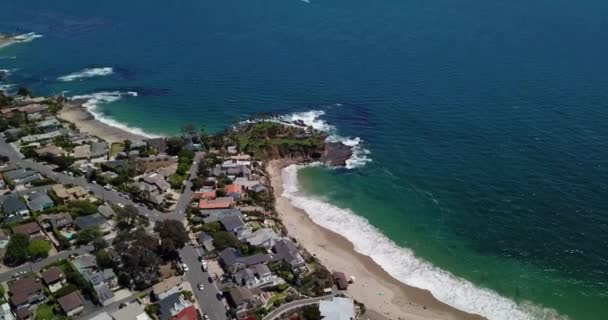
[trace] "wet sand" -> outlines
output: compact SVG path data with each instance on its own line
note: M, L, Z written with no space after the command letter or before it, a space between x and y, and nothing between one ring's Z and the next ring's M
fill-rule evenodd
M146 139L146 137L128 132L118 128L109 125L95 119L93 115L83 107L81 103L77 101L73 101L65 104L57 117L75 124L78 129L82 132L87 132L92 135L96 136L105 140L110 143L115 142L121 142L125 140L140 141Z
M345 272L347 277L356 276L356 281L348 287L348 293L355 299L365 304L367 309L391 319L485 319L480 316L470 314L454 308L437 300L429 291L405 285L392 277L369 257L356 252L352 244L345 238L314 223L304 211L291 205L288 199L282 196L283 188L282 169L294 162L284 160L274 160L268 165L267 170L270 175L276 201L276 208L290 235L294 237L301 245L314 255L331 271L335 270Z

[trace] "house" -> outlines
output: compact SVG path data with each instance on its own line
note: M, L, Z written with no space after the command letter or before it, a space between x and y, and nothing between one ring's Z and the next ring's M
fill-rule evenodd
M230 184L225 187L226 196L227 195L231 197L236 201L240 199L242 195L243 189L241 185L237 184Z
M165 177L157 173L151 173L153 174L144 175L143 180L147 184L156 186L161 192L165 192L169 190L170 190L171 186L165 179Z
M10 240L10 236L2 229L0 229L0 249L2 249L6 248Z
M353 300L351 298L337 297L332 297L330 301L324 300L319 301L319 309L321 316L321 318L331 320L350 320L355 319L355 309Z
M93 288L99 301L105 306L112 302L114 295L112 289L117 286L117 277L111 269L107 269L101 270L97 264L95 256L87 254L78 257L71 262L75 268L82 276Z
M106 219L110 219L117 214L115 212L112 208L112 207L106 204L105 204L98 207L98 213L103 217Z
M245 235L249 233L249 229L240 217L236 216L228 216L220 219L221 224L225 230L234 234L239 238L241 238Z
M244 269L234 274L233 279L239 286L245 286L248 288L260 287L273 284L272 271L264 264L258 264L248 268Z
M62 201L65 202L77 200L82 200L87 199L89 195L87 191L81 186L75 186L67 188L61 184L57 184L52 186L51 185L51 189L56 196Z
M30 135L21 137L20 140L22 145L26 145L37 142L45 145L52 141L52 140L60 137L64 137L68 135L68 131L62 128L57 130L46 133Z
M115 320L106 312L102 312L96 316L89 319L87 320ZM149 320L147 319L142 319L145 320Z
M63 212L65 213L47 214L42 214L38 216L38 220L43 228L43 229L48 230L57 229L57 230L65 228L70 226L73 224L73 220L70 214Z
M243 256L239 251L234 248L228 247L221 251L219 255L221 266L229 273L235 273L246 268L251 267L258 264L264 264L271 260L270 256L266 254L257 254L249 256Z
M117 178L120 176L116 173L111 171L107 171L105 172L104 172L97 174L97 177L101 178L102 181L106 183L109 183L116 178Z
M76 315L82 312L84 307L83 300L78 291L75 291L57 299L57 303L58 302L63 312L69 317Z
M166 153L167 147L166 141L165 138L160 137L162 138L154 138L145 140L145 144L146 143L149 150L153 150L160 154Z
M239 177L245 177L247 178L251 176L251 170L248 166L242 165L236 165L238 166L231 167L227 167L226 169L226 173L228 176Z
M238 209L221 209L217 210L207 210L203 212L203 217L204 215L203 222L206 224L219 221L221 219L228 216L235 216L242 217L242 212Z
M347 290L348 286L348 281L344 273L342 272L334 271L333 275L334 281L339 291L340 290Z
M29 211L26 205L18 196L13 195L5 199L2 203L2 210L6 215L11 216L18 215L22 216L29 215Z
M201 231L198 235L197 237L199 242L203 247L205 250L209 252L214 250L215 248L213 244L213 238L208 234L203 231Z
M107 156L108 152L108 147L107 143L103 142L95 142L91 144L90 155L90 159L104 158Z
M266 192L267 190L267 188L263 185L259 183L249 187L248 186L248 191L255 193L259 193Z
M213 200L205 199L201 199L199 202L199 209L205 210L218 209L226 209L231 208L235 200L231 197L219 197Z
M270 249L274 246L275 242L281 238L274 230L267 228L261 228L252 233L247 236L244 240L252 246L265 248L266 249Z
M194 192L192 196L192 200L208 199L211 200L216 199L217 195L217 194L216 190L201 190L203 191Z
M234 287L229 290L228 295L228 300L229 304L239 312L251 309L257 307L260 303L260 302L257 296L259 295L259 289L250 289L246 287Z
M41 132L46 133L54 131L63 127L60 121L53 117L51 117L47 119L36 123L36 128L38 128Z
M66 283L66 279L64 274L60 267L53 267L41 273L41 277L44 282L51 292L53 293L57 291L63 287Z
M161 300L175 293L177 293L183 290L183 286L182 279L175 276L173 276L160 282L156 284L152 287L152 293L156 299Z
M23 129L19 128L12 128L4 131L4 135L8 143L9 142L16 141L22 137L24 133L23 134Z
M83 144L85 145L81 145L74 147L73 151L72 156L74 159L79 160L89 159L91 156L91 146L87 144Z
M42 176L37 172L32 170L24 169L16 169L18 170L11 171L4 173L5 177L12 181L16 185L25 185L34 181L42 179Z
M54 201L45 193L37 192L35 193L31 193L26 197L28 197L27 206L34 212L42 211L54 207Z
M198 313L196 308L194 305L190 305L182 310L177 315L173 317L173 320L197 320L198 318Z
M49 145L41 148L35 149L34 152L40 157L48 156L53 157L57 157L64 156L66 152L61 148L53 145Z
M283 261L290 266L291 269L295 271L300 269L305 268L305 261L300 254L298 249L294 243L288 238L285 238L278 240L272 248L273 253L272 257L272 261Z
M43 287L39 280L31 277L24 277L16 280L9 284L10 301L12 305L15 309L19 309L25 307L29 307L38 304L46 299L43 289Z
M85 229L101 227L103 225L107 222L105 218L99 214L91 214L93 215L81 216L77 217L74 221L74 223L79 230L85 230Z
M168 320L172 319L176 316L183 310L192 305L189 301L185 300L180 293L173 293L158 302L159 309L160 313L159 316L160 320Z
M112 319L117 320L151 320L151 318L147 315L142 306L139 302L132 302L115 312L111 314Z
M30 239L33 239L42 235L40 227L37 222L31 222L24 224L15 226L13 229L14 233L22 234L26 235L30 237Z

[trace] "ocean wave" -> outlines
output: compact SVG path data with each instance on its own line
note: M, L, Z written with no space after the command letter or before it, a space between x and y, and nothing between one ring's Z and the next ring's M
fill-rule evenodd
M0 84L0 91L7 93L13 89L14 89L15 85L13 84Z
M340 142L351 147L353 154L346 162L346 168L351 169L363 166L367 163L373 161L367 156L372 152L362 147L362 139L358 137L345 137L338 134L335 126L331 125L321 118L326 113L321 110L310 110L312 111L298 112L286 115L279 116L273 119L271 119L285 124L297 126L305 125L319 131L325 132L329 134L327 141L330 142Z
M85 95L77 95L70 98L72 100L87 100L83 103L83 107L87 109L95 118L97 120L108 125L131 133L149 138L155 138L160 137L159 135L148 133L139 128L124 124L106 116L98 110L99 105L114 102L124 97L137 97L139 93L132 91L123 92L119 91L107 91L105 92L101 92Z
M283 170L283 194L294 206L304 210L313 222L343 236L353 244L356 251L370 257L394 278L408 285L428 290L439 300L458 309L468 312L481 315L491 320L568 319L558 315L556 311L528 303L519 304L489 289L477 287L469 281L459 278L416 257L411 250L400 247L384 235L364 218L357 215L350 210L337 207L318 198L307 195L299 191L297 176L297 171L303 166L291 165Z
M30 33L19 35L14 37L13 39L17 42L30 42L36 39L43 37L43 35L38 34L34 32L30 32Z
M81 71L69 74L64 76L58 77L58 80L66 82L70 82L75 80L79 80L87 78L102 76L106 76L110 75L114 73L113 68L109 67L103 67L99 68L88 68Z

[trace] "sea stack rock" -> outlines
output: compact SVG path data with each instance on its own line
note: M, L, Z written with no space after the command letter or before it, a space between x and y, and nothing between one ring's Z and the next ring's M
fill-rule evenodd
M353 152L351 147L339 142L327 142L325 145L325 149L322 155L320 160L327 165L332 166L346 166L346 161L352 156Z

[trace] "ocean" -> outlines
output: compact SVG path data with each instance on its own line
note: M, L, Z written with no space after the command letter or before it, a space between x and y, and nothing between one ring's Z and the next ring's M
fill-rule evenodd
M495 319L604 319L608 313L608 64L608 1L527 0L463 0L459 1L373 0L157 1L28 1L6 0L0 1L0 32L34 32L32 41L0 49L0 68L11 72L0 85L11 91L24 84L38 94L88 95L91 109L99 119L128 130L153 135L176 134L185 123L194 123L214 132L263 113L304 120L353 146L357 152L347 168L330 169L319 166L287 169L287 196L316 222L339 232L401 282L430 290L440 300L461 309Z

